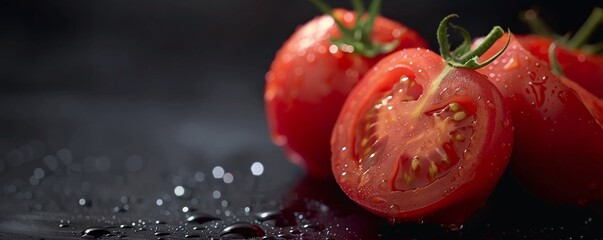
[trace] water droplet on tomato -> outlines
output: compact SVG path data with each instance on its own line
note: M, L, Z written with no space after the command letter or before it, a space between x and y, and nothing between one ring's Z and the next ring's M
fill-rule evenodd
M314 62L315 60L315 55L313 54L310 54L306 55L306 61L310 63Z
M329 48L329 52L332 54L336 54L338 51L338 47L335 45L330 45Z
M527 71L527 73L530 79L533 81L536 79L536 73L532 71Z
M389 206L388 211L391 213L398 213L400 212L400 208L399 205L395 204L393 204Z
M295 67L294 73L296 76L300 76L304 74L304 72L303 68L299 67L297 67L296 69Z
M536 102L535 102L538 107L540 107L544 104L546 96L546 88L542 83L538 84L537 84L533 82L528 82L528 83L530 87L531 91L534 95Z

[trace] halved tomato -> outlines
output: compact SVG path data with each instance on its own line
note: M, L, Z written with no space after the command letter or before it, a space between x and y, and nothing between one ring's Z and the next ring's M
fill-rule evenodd
M501 94L484 76L472 70L451 67L438 55L426 49L411 49L394 53L383 60L370 72L352 92L345 104L335 127L332 138L332 165L335 177L345 193L360 205L381 216L406 221L431 220L444 223L459 223L484 204L505 169L512 146L512 130L510 113L503 103Z

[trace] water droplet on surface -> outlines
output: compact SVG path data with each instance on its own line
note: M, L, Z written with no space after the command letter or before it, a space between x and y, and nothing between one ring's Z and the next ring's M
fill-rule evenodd
M61 223L60 225L59 223L59 228L66 228L70 226L71 225L67 224Z
M83 198L80 198L78 202L80 204L78 205L89 207L91 206L91 200Z
M195 234L187 234L183 237L188 238L200 238L200 236Z
M287 239L293 239L297 238L297 237L291 234L287 233L281 233L283 234L278 234L277 236L278 238Z
M307 229L313 230L316 231L320 231L324 230L325 227L321 224L317 223L308 223L310 224L306 224L302 225L302 228Z
M130 225L123 224L119 226L120 228L125 229L132 229L133 227L134 226Z
M181 186L176 186L174 189L174 193L176 196L180 196L179 197L184 195L185 193L185 189Z
M45 174L45 171L41 168L35 168L33 172L33 176L38 179L40 179L44 178Z
M254 215L258 221L263 222L263 221L274 220L281 216L282 213L279 211L265 211L263 212L259 212L254 214Z
M221 196L221 192L216 190L212 193L213 198L215 199L219 199Z
M262 163L260 162L254 162L251 166L251 171L254 176L258 176L262 175L264 171L264 167Z
M204 173L199 171L200 172L196 172L194 175L194 179L198 182L203 182L205 178L205 174Z
M116 206L113 208L113 212L118 213L122 213L127 212L130 208L128 204L123 205L122 207Z
M234 178L233 174L229 173L225 173L223 177L223 179L224 183L229 184L233 182Z
M167 232L166 232L155 232L154 235L157 236L166 236L171 234Z
M157 199L156 202L157 207L158 206L162 206L163 204L163 200L161 199Z
M219 179L223 177L225 173L224 169L220 166L217 166L213 168L212 173L213 177L217 179Z
M90 227L81 232L81 237L84 238L94 238L96 239L111 233L108 229L101 227Z
M221 219L218 218L210 215L204 214L197 214L199 215L194 215L187 218L187 222L190 223L202 224L213 221L217 221Z
M261 237L265 236L265 232L261 227L256 224L249 223L245 222L237 222L226 227L218 234L222 237L239 238L250 238Z

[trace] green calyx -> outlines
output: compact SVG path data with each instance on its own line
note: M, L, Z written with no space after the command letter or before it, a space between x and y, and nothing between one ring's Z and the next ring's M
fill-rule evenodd
M481 43L471 51L471 37L468 31L464 28L450 23L451 19L459 16L455 14L452 14L445 17L440 23L437 33L437 38L440 48L440 54L446 61L448 65L459 68L476 69L482 68L490 63L500 56L507 48L510 42L510 30L509 32L507 42L503 49L489 59L481 63L478 62L480 56L484 54L496 41L504 35L504 31L500 26L496 26L486 35ZM462 44L458 46L455 50L451 52L449 43L447 30L449 26L460 32L464 40Z
M571 50L580 50L586 53L593 54L603 54L603 41L597 43L591 44L588 43L592 35L603 22L603 8L596 7L579 30L572 36L568 34L562 36L557 34L538 16L538 12L536 10L532 9L525 11L521 14L521 19L528 24L528 25L532 30L536 34L554 39L557 44Z
M383 44L376 43L371 40L371 36L375 19L379 12L381 5L381 0L372 0L368 9L368 14L365 10L362 0L352 0L352 4L356 13L357 19L353 27L349 28L345 27L342 22L335 18L331 7L326 4L321 0L310 0L321 12L332 17L341 32L341 38L329 38L330 42L335 45L344 52L354 53L368 57L374 57L380 54L388 53L395 49L400 44L398 40Z

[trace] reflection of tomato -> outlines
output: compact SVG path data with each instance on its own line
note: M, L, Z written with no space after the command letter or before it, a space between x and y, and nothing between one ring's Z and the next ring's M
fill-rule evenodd
M386 54L380 54L370 58L356 53L349 53L350 48L339 48L330 42L329 38L341 36L340 31L330 16L322 16L314 19L297 30L278 52L269 72L266 76L265 105L273 142L285 149L290 160L305 167L309 174L315 177L327 177L332 176L329 159L331 155L329 141L333 125L344 101L351 89L374 64ZM376 43L387 43L398 40L397 50L408 47L427 47L426 42L414 31L394 21L381 17L376 17L370 39ZM334 10L333 15L345 25L351 27L355 22L356 15L352 11Z
M440 56L426 49L406 49L390 55L377 64L365 77L350 94L336 123L332 138L332 165L336 180L347 195L357 203L378 215L402 221L416 221L423 220L444 223L459 223L484 204L505 169L512 146L512 128L510 115L502 101L502 97L496 88L487 78L473 70L450 67Z
M502 56L489 66L478 71L487 76L498 87L505 99L505 103L512 109L515 132L515 144L510 166L522 184L532 192L558 203L585 204L589 202L603 200L603 108L603 102L571 80L553 75L547 62L536 57L527 50L513 37L509 46ZM500 40L481 58L487 58L502 48L504 42Z

